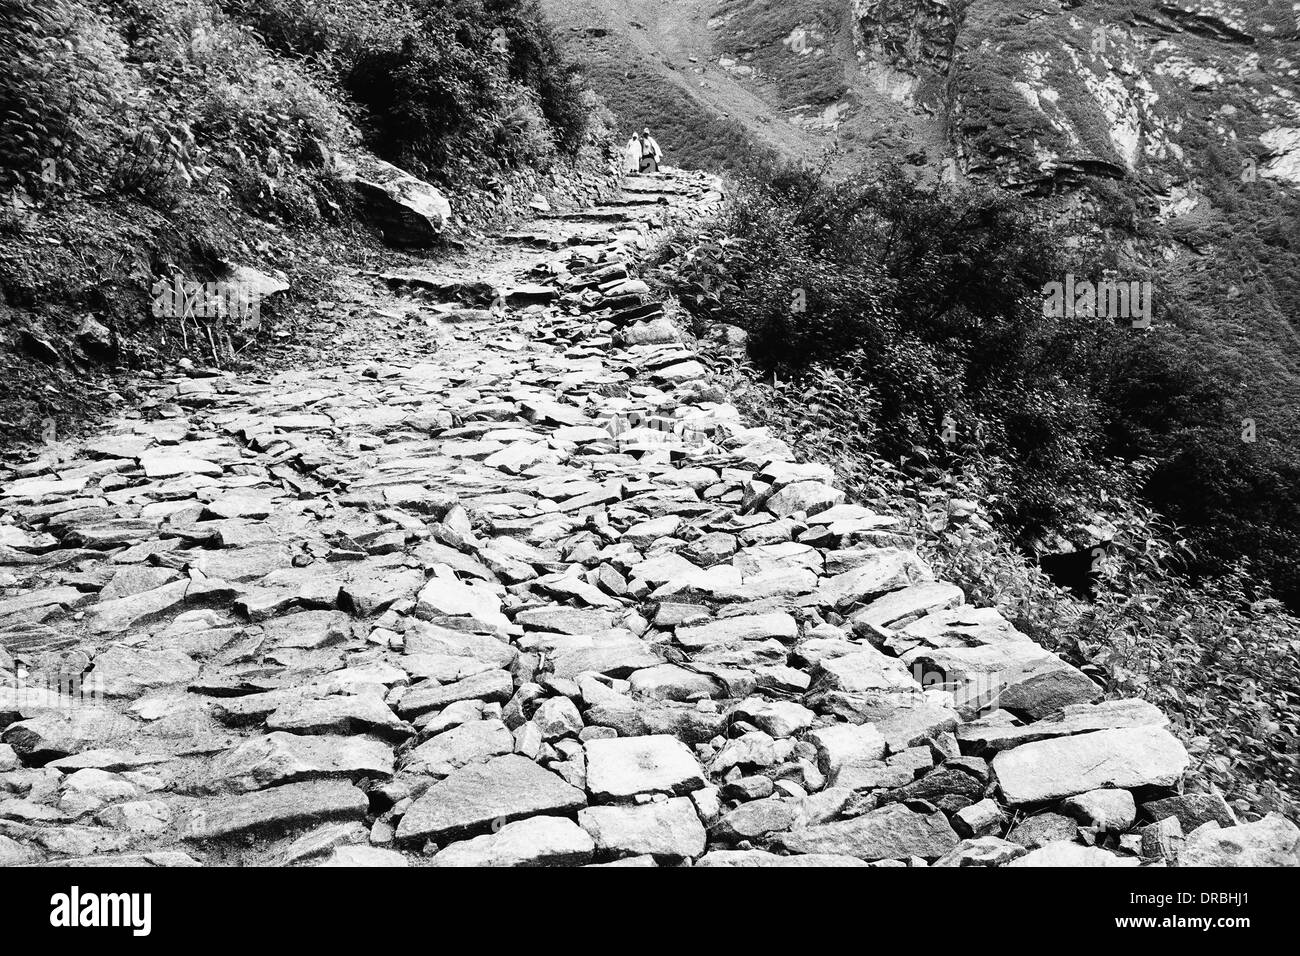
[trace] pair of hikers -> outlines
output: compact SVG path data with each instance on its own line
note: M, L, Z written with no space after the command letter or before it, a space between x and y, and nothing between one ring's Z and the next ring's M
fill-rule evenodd
M640 133L632 136L625 147L624 156L624 171L630 173L657 172L662 158L662 152L658 144L650 134L649 128L645 127Z

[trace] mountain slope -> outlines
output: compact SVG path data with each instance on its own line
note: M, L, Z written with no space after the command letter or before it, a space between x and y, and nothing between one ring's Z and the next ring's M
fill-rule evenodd
M588 75L624 119L659 126L671 160L691 164L708 134L705 119L656 117L650 89L665 61L686 72L694 117L714 117L745 95L748 108L726 117L791 160L836 149L830 172L841 176L899 162L922 182L941 178L998 186L1032 198L1045 214L1082 236L1105 240L1106 254L1091 261L1092 276L1151 282L1154 320L1150 333L1170 352L1184 357L1188 373L1223 392L1193 441L1177 430L1177 410L1150 405L1136 435L1117 437L1119 455L1157 450L1168 466L1150 497L1180 523L1218 529L1206 540L1216 546L1236 537L1224 553L1253 551L1252 526L1291 542L1267 545L1272 554L1296 552L1295 529L1275 503L1295 500L1300 443L1300 51L1295 10L1283 0L849 0L823 5L747 0L688 0L657 8L646 0L607 0L601 48L624 50L616 83L590 47L594 5L588 0L546 0L550 13L572 28L566 34L592 64ZM1300 568L1286 558L1276 575L1300 599ZM1190 476L1217 473L1211 489Z
M843 174L887 156L942 149L942 128L935 118L903 108L878 89L876 80L855 66L856 29L847 9L836 10L806 1L779 5L772 0L661 4L640 0L545 0L543 8L568 38L593 85L630 130L651 124L673 163L736 169L750 152L741 140L786 158L818 163L826 152L836 150L831 166Z

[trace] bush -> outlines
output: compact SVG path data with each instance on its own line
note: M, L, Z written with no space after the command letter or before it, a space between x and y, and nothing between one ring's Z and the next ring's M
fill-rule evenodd
M331 73L362 108L367 144L381 156L439 182L451 183L480 171L546 164L557 151L573 154L585 141L590 108L572 66L565 61L535 0L385 0L377 5L354 0L272 0L256 3L241 0L231 7L258 31L272 49L312 60Z
M588 110L571 68L565 64L534 0L455 0L449 3L424 1L412 5L419 27L403 34L377 37L342 67L345 88L366 110L367 143L382 156L441 182L451 182L477 171L546 164L557 149L575 153L585 140Z
M1094 279L1118 255L1086 237L1063 234L1010 194L974 189L920 188L894 169L875 178L828 184L814 170L773 168L740 183L719 235L681 237L672 246L680 255L674 289L697 318L736 324L749 330L749 358L763 375L797 379L809 370L830 367L846 375L869 400L873 455L977 473L985 479L992 515L1024 546L1114 510L1117 496L1135 495L1183 529L1194 550L1184 569L1196 581L1242 562L1291 606L1300 608L1300 469L1266 433L1255 442L1241 440L1242 418L1231 413L1233 385L1211 357L1197 352L1169 315L1159 314L1153 330L1142 331L1108 318L1046 316L1042 307L1043 286L1068 274ZM1150 461L1137 484L1122 477L1128 465Z
M0 50L0 190L22 189L39 195L57 184L89 179L104 159L116 132L126 120L126 96L133 87L122 64L123 46L105 19L74 0L0 0L0 35L6 40Z
M1087 367L1096 344L1073 319L1045 320L1038 300L1029 293L1067 270L1058 240L1004 194L923 192L894 170L878 181L861 180L829 185L805 171L784 168L743 186L723 231L737 239L727 246L722 270L732 291L707 308L712 316L747 328L750 357L763 373L791 376L815 364L843 365L849 353L854 376L877 404L877 451L884 456L947 452L956 439L970 440L992 458L1006 459L1015 480L1003 497L1004 517L1026 525L1064 519L1071 510L1059 490L1083 484L1090 477L1078 462L1086 461L1100 424L1081 382L1062 374L1062 364ZM688 293L687 307L702 308Z
M274 165L303 154L312 141L331 153L346 139L350 121L332 99L290 66L272 61L262 61L244 71L239 79L216 78L196 105L195 135L201 142L231 150L239 150Z

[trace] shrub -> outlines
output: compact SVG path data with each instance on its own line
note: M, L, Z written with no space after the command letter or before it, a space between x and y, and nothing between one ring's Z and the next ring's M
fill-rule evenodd
M272 0L256 3L240 0L230 7L256 29L274 51L311 59L329 72L362 108L367 143L377 154L445 184L478 171L546 164L557 149L573 154L585 140L590 109L572 66L564 60L535 0L388 0L374 5L356 0Z
M0 189L7 191L20 187L34 193L44 192L57 183L92 179L126 113L126 96L133 86L122 63L122 44L103 16L72 0L0 0L0 34L6 41L0 48Z
M261 61L237 80L223 78L215 79L196 105L195 134L201 141L226 148L237 148L270 163L301 155L311 140L332 152L344 139L350 122L334 101L308 79L287 65L270 61Z
M977 474L986 480L991 513L1023 545L1112 511L1117 497L1136 496L1183 529L1194 550L1183 569L1196 581L1238 564L1271 583L1277 596L1300 608L1300 469L1266 431L1256 442L1241 440L1241 417L1232 413L1233 384L1212 356L1202 354L1176 326L1177 314L1158 315L1155 329L1140 332L1110 318L1044 316L1042 288L1068 274L1095 279L1118 255L1087 237L1064 234L1010 194L973 189L920 188L894 169L870 179L827 184L816 171L787 167L770 169L740 183L718 234L678 238L672 246L680 255L675 288L684 306L698 317L740 325L749 330L749 357L761 374L795 379L812 368L831 367L847 375L871 401L872 453ZM1124 478L1126 463L1149 462L1137 482Z

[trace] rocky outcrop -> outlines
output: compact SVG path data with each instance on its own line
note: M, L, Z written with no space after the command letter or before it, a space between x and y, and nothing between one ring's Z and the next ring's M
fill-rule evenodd
M958 38L971 0L852 0L852 15L857 24L860 41L885 63L898 69L912 71L926 70L944 76L951 69Z

